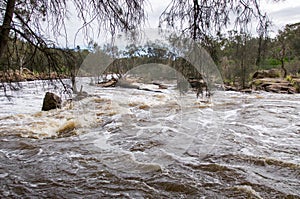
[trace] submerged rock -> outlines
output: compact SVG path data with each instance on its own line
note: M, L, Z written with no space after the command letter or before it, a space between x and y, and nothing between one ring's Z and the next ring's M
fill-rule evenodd
M75 135L76 135L76 128L80 125L73 120L67 122L58 129L57 134L58 137L69 137Z
M119 79L117 83L116 82L116 86L123 87L121 88L126 88L139 89L139 86L135 85L128 81L124 79Z
M166 85L161 84L161 83L154 82L151 84L157 85L159 89L168 89L168 86Z
M48 111L52 109L61 108L61 103L62 101L60 97L53 93L49 92L48 91L45 95L42 108L42 111Z
M97 85L101 87L115 87L116 83L117 85L118 80L114 78L110 79L110 80L98 83Z
M81 89L80 90L77 94L76 97L73 98L73 100L78 101L83 99L90 96L89 95L86 91L83 91L83 87L81 84Z

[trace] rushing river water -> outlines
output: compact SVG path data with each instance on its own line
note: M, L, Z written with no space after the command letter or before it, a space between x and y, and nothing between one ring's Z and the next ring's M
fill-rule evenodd
M68 96L60 93L66 101L62 109L41 112L42 100L46 90L59 92L54 84L36 81L22 84L22 90L7 93L8 97L1 91L0 98L0 198L300 198L300 95L285 95L266 93L241 94L243 93L216 91L209 102L203 104L191 91L184 95L180 95L173 85L167 89L156 92L124 88L103 88L85 85L84 87L91 96L78 101L66 102ZM143 85L154 90L154 85Z

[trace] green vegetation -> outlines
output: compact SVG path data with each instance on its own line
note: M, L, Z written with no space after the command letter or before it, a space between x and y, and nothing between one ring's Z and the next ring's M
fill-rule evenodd
M167 63L177 70L189 77L202 77L187 61L175 56L171 50L170 46L162 46L158 43L149 43L144 46L131 45L121 50L112 45L106 45L102 47L90 42L89 50L77 48L73 49L61 48L56 42L49 39L49 35L68 37L64 32L68 18L70 3L75 7L75 15L81 20L85 22L80 30L86 33L86 38L91 38L89 34L93 28L90 22L97 22L96 33L104 32L115 36L117 29L126 32L133 38L138 36L139 29L145 21L146 15L144 8L145 0L135 1L128 0L124 3L109 0L105 2L99 1L88 4L82 0L58 1L8 0L0 3L1 14L0 39L0 70L10 74L12 70L21 72L23 68L28 68L34 75L47 74L50 78L52 73L61 74L71 77L73 84L75 81L75 77L86 56L100 52L104 54L113 55L122 58L112 63L106 71L101 71L97 68L90 72L97 75L101 72L113 72L121 74L140 63L145 63L146 58L150 63ZM276 68L282 71L281 77L285 77L290 74L295 75L300 72L300 23L286 25L284 29L279 31L278 35L272 39L267 37L268 28L270 24L266 15L261 13L259 1L238 2L231 0L222 2L214 0L204 1L182 1L172 0L169 5L160 16L159 27L165 27L177 29L184 35L201 44L211 56L220 70L225 82L231 85L236 85L242 88L249 87L248 83L255 71ZM246 28L254 17L257 21L258 37L253 37ZM236 28L226 33L222 32L223 28L228 26L232 21L236 21ZM49 24L49 29L42 28L45 23ZM7 81L2 74L1 81ZM233 19L228 16L233 15Z
M260 38L250 36L250 35L234 32L230 32L228 37L225 37L219 41L222 45L219 51L220 62L217 63L225 80L225 82L236 83L242 87L247 87L247 83L251 81L251 77L254 72L258 70L280 69L282 72L281 77L285 77L288 75L296 75L300 70L300 45L298 45L296 41L300 41L300 22L295 24L288 24L284 29L279 31L278 35L274 38L264 38L262 41L263 45L259 45ZM260 54L258 53L259 46L261 49Z
M292 75L288 75L286 78L287 81L290 82L291 85L295 88L296 92L298 92L299 94L300 90L300 82L295 80L293 76Z
M105 71L101 71L101 73L112 73L123 74L132 68L141 64L152 63L171 64L175 69L192 78L197 76L201 77L190 64L173 53L168 46L164 46L158 43L148 43L143 46L137 46L133 44L122 50L108 44L101 47L94 43L90 50L77 48L75 49L60 49L58 48L48 49L55 59L55 66L51 61L44 53L40 53L39 50L33 50L27 42L19 41L13 45L9 43L9 53L5 53L0 62L0 70L4 71L8 69L19 70L23 67L29 68L34 74L55 72L58 74L63 74L70 77L77 72L86 56L96 56L101 59L104 54L111 54L113 49L114 55L122 58L114 61ZM300 34L296 34L300 28L298 23L293 25L289 25L284 30L279 32L278 36L273 39L267 38L264 42L264 51L262 52L259 64L257 63L258 55L259 38L252 37L248 34L242 34L235 31L230 31L227 36L221 36L210 39L214 44L214 59L224 79L225 83L232 86L237 85L243 88L248 87L250 82L255 71L260 70L278 69L282 71L282 61L284 64L284 68L289 76L286 78L297 75L300 71L299 53L295 51L300 51L299 46L294 45L294 40L297 40ZM285 37L285 56L279 55L281 42L278 38L280 38L282 34L287 35L293 35L293 37ZM100 75L97 67L89 71L95 74ZM208 44L203 46L206 50L212 46L207 47ZM285 76L281 74L277 76Z

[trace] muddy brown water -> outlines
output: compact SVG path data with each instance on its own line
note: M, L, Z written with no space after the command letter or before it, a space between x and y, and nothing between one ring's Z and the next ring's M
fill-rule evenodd
M172 92L154 93L122 88L92 88L94 95L62 110L42 112L31 103L40 103L43 91L36 89L36 85L26 85L24 90L12 96L11 102L1 96L0 139L0 198L7 198L300 198L300 95L284 95L265 93L246 94L220 91L215 93L211 102L207 104L199 102L191 92L180 98ZM28 106L22 109L22 103ZM68 129L72 124L74 128Z

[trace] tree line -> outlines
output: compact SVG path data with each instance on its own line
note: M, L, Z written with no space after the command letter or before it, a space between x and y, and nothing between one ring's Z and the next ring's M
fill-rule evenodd
M147 2L143 0L98 1L68 0L63 1L35 0L5 0L0 3L1 16L0 21L0 70L4 71L20 69L26 67L33 71L49 73L53 71L66 74L74 78L82 62L91 51L79 48L71 49L59 46L56 41L50 39L49 35L66 37L67 20L71 12L68 8L72 5L78 18L82 21L82 27L77 31L83 31L86 38L91 40L91 35L106 32L114 36L118 31L122 31L134 38L147 19L147 14L145 8ZM267 34L270 23L267 16L260 8L260 2L256 0L226 0L222 1L212 0L188 0L182 1L172 0L168 6L161 14L159 20L159 28L169 27L174 29L201 44L211 55L222 73L224 80L230 82L238 82L245 88L251 73L258 69L265 69L273 67L281 67L284 78L288 73L296 74L300 70L295 66L299 66L299 23L288 25L273 39L269 38ZM156 56L167 56L163 53L171 53L152 43L155 47L145 50L152 58ZM138 46L130 46L122 53L128 56L132 53L140 53L144 47ZM255 18L257 22L257 37L253 37L249 31L248 25L253 22ZM224 30L232 21L235 25L235 29L227 34ZM131 54L132 57L138 54ZM97 27L92 26L96 23Z
M236 85L242 88L248 87L254 73L259 70L277 69L278 77L286 78L287 75L298 76L300 72L300 47L299 43L300 37L300 23L286 25L274 38L266 37L262 39L258 36L252 36L249 34L236 31L230 31L225 35L219 35L216 37L212 37L202 46L210 55L220 71L225 83ZM159 63L171 66L188 78L201 78L201 74L189 63L181 57L178 57L172 50L172 46L167 46L158 42L149 42L144 45L139 45L131 44L124 49L120 49L116 46L109 47L106 45L102 47L96 45L90 53L92 55L99 56L99 52L106 52L113 48L115 57L121 57L110 64L105 71L98 71L98 73L114 73L122 75L133 68L141 64L152 63ZM95 74L97 74L97 64L95 69L89 69Z
M300 35L300 23L296 23L294 24L288 24L281 30L278 33L274 38L267 37L263 39L259 37L254 37L246 33L241 34L235 31L231 31L227 37L222 38L217 42L219 46L217 51L218 57L217 63L225 81L232 83L236 82L243 87L247 87L247 82L251 81L251 76L255 71L259 70L278 69L278 77L287 78L287 75L298 76L300 72L300 55L299 57L300 47L299 43Z

